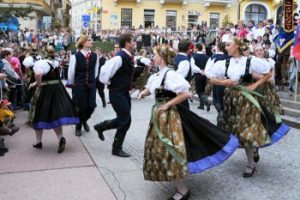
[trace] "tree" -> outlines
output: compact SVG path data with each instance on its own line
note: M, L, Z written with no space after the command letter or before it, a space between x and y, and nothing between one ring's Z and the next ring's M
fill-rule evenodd
M224 27L224 29L227 25L232 23L230 17L227 15L225 15L222 21L222 27Z
M33 11L32 6L28 6L27 8L20 8L14 7L13 3L6 3L9 5L6 7L0 7L0 22L6 22L10 19L15 17L18 18L30 19L34 19L34 16L30 16L29 14ZM0 0L0 2L3 2L3 0Z

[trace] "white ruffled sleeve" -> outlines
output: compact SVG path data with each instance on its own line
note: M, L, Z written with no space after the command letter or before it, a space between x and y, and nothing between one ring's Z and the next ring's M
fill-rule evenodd
M205 68L205 75L209 78L223 78L225 77L225 73L226 69L225 65L226 60L221 60L219 61L218 61L214 63L212 62L214 61L210 61L206 67L208 68Z
M188 92L190 87L189 83L179 74L172 70L172 71L170 70L167 74L165 80L165 89L169 90L177 94L181 93L182 92Z
M255 57L252 57L250 64L250 73L255 72L259 74L266 74L270 72L271 68L271 66L269 62L268 61L268 60Z
M47 60L40 60L36 61L33 67L34 73L40 74L44 74L43 75L48 73L50 70L50 65L48 64Z
M23 61L23 65L28 68L34 65L34 60L32 56L30 56L26 57Z

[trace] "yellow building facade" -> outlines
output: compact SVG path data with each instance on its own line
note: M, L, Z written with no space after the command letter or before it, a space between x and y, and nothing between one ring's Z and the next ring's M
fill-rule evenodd
M264 0L260 1L246 0L219 0L215 1L211 0L102 0L101 8L102 20L102 29L118 29L123 26L128 26L137 28L141 25L144 27L150 26L154 27L157 26L161 28L164 27L179 27L186 28L190 25L201 25L206 24L207 26L212 28L221 26L223 18L228 14L230 21L236 24L239 19L246 21L253 19L257 22L262 20L273 19L275 23L282 12L282 1L278 0Z

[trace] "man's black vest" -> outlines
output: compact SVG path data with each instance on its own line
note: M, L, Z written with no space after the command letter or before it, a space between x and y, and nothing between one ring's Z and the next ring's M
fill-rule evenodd
M195 65L201 69L202 70L204 70L207 62L209 58L207 55L203 54L202 54L197 53L193 54L193 57L195 61Z
M95 70L97 60L97 56L95 53L91 52L91 54L88 60L88 62L86 61L86 57L79 51L75 53L76 60L75 75L75 85L82 85L91 86L95 85Z
M125 51L121 50L115 55L117 56L121 56L122 60L122 65L117 71L113 77L111 78L111 82L109 86L107 87L111 90L118 91L130 91L131 89L132 80L133 76L134 65L133 61L133 57L130 57Z
M178 69L179 63L186 60L190 63L190 61L188 57L186 56L181 54L177 54L174 59L175 64L175 68L173 68L177 71ZM183 77L189 82L191 80L192 74L191 67L189 63L189 69L188 73L186 77Z

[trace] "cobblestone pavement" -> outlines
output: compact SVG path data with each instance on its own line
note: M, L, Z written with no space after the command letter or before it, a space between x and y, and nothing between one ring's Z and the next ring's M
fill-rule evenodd
M300 130L292 128L288 135L281 141L277 144L260 150L261 161L256 165L257 171L254 176L248 179L244 179L241 175L246 164L246 156L242 149L237 150L234 155L221 165L208 170L200 174L190 176L185 180L192 193L192 200L221 200L225 199L238 200L295 200L300 199L300 161L299 157L300 153ZM118 199L137 200L143 199L148 200L154 200L165 199L174 192L174 186L170 183L156 183L143 180L143 154L144 142L150 117L150 113L154 100L151 96L140 101L136 99L132 98L132 123L125 140L124 147L132 156L129 158L119 158L111 155L111 146L114 135L114 131L109 131L105 132L106 141L102 142L98 139L95 131L93 130L89 133L84 134L81 139L109 186L115 194ZM91 127L95 124L104 120L114 118L115 114L110 104L105 108L98 106L89 123ZM216 111L213 109L209 112L198 110L196 100L191 105L191 110L203 117L215 123L216 115ZM97 104L102 105L98 97Z

